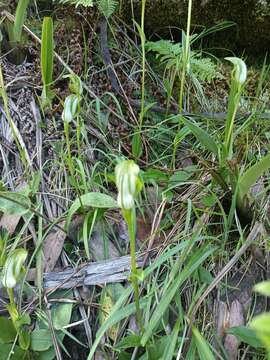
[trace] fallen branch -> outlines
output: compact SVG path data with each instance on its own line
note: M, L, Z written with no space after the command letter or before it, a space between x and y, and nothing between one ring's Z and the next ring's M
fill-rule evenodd
M69 269L59 272L44 273L44 277L43 284L45 289L54 289L52 288L68 289L76 287L102 284L119 282L128 279L130 272L130 256L124 256L118 258L96 262L88 263L81 267L76 269ZM137 259L137 267L139 268L143 266L143 257Z

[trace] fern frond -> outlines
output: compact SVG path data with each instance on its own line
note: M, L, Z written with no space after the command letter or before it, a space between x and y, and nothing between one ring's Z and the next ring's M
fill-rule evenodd
M93 0L54 0L54 2L56 2L64 4L68 4L75 5L76 7L81 5L85 7L91 7L95 4L93 4Z
M98 0L97 2L98 8L102 15L108 18L115 12L118 5L118 1L116 0Z

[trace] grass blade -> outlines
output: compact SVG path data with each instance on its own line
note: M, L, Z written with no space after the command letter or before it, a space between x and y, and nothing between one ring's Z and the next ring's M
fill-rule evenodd
M192 331L194 338L196 347L199 355L199 359L202 360L215 360L215 358L212 352L208 343L194 326L192 329Z
M180 319L178 319L173 329L172 333L169 338L166 346L161 360L172 360L174 356L174 353L177 341L181 323Z
M13 30L13 39L11 39L15 42L20 42L21 38L22 30L26 15L26 11L29 3L29 0L19 0L16 10L15 20Z
M207 257L216 250L212 246L208 246L195 252L195 253L191 258L185 268L180 273L178 276L172 283L156 308L142 337L141 341L141 345L145 346L147 342L152 335L153 331L158 324L166 310L170 304L174 297L177 291L184 281L203 263Z

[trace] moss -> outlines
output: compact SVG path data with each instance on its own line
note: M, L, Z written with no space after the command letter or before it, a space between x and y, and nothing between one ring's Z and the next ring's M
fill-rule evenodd
M252 53L265 53L269 47L270 43L270 0L193 0L193 7L192 22L194 30L198 32L200 27L195 28L195 24L206 27L210 27L224 21L232 21L236 25L229 30L222 31L210 37L209 44L212 46L218 46L227 47L232 50L240 52L244 49ZM146 28L147 36L150 37L155 33L167 37L170 33L169 27L172 27L174 35L180 36L180 31L175 30L175 28L181 28L185 29L186 25L187 4L187 0L181 1L173 0L169 1L163 0L148 0L146 8ZM130 16L130 1L126 1L124 5L124 12L126 21L131 21ZM140 18L140 1L134 1L134 11L137 22Z

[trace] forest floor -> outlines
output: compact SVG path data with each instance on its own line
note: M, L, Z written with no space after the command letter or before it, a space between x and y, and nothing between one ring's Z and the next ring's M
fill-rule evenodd
M5 279L6 263L14 261L11 273L15 275L20 260L11 257L21 248L28 252L12 290L15 300L12 317L8 305L13 302L3 280L0 286L0 359L153 359L266 359L265 343L255 326L250 326L254 317L267 311L267 298L254 292L255 285L269 278L269 171L258 167L249 176L255 179L240 207L237 194L242 174L268 155L270 137L269 68L266 57L264 63L248 66L247 78L241 92L233 129L233 156L220 166L217 154L210 151L209 138L214 139L221 152L228 113L229 95L233 79L232 64L205 48L201 39L191 44L190 67L186 74L183 101L179 110L179 91L183 69L183 47L173 40L153 38L145 44L146 58L144 63L139 28L124 23L116 12L106 19L96 7L87 8L55 5L50 8L29 6L20 44L12 45L5 30L5 23L14 24L15 6L2 8L2 31L0 69L0 254L1 279ZM144 269L139 281L143 327L138 327L130 278L129 233L120 209L111 205L117 194L114 169L121 158L132 159L140 166L140 177L144 185L137 202L137 267ZM54 32L53 80L46 89L48 94L44 102L44 63L41 52L42 22L44 15L53 17ZM74 116L67 122L67 97L71 95L77 96L79 105ZM104 202L101 206L94 194L102 194ZM48 44L46 56L50 57ZM228 50L227 56L235 56Z

